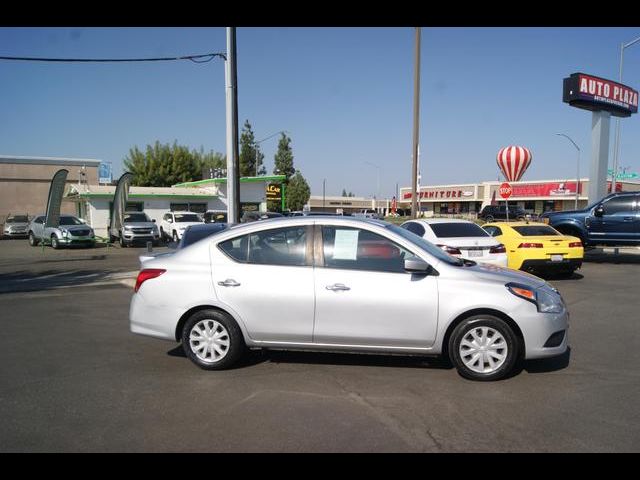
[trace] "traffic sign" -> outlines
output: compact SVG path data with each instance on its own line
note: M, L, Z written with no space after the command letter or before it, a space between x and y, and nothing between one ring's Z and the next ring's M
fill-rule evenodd
M499 192L502 198L507 199L512 195L512 188L510 184L506 182L505 182L501 184L499 188Z

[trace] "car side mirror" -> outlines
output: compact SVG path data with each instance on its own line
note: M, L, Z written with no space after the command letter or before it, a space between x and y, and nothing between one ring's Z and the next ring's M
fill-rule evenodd
M152 219L152 222L155 223L156 223L156 219Z
M594 216L598 217L602 217L604 214L604 208L602 205L598 205L594 211Z
M428 275L433 273L433 269L431 265L424 261L419 259L404 259L404 270L407 272Z
M87 223L85 219L81 218L79 218L79 220L82 224L86 224Z
M173 220L170 218L168 218L167 221L169 223L173 223Z

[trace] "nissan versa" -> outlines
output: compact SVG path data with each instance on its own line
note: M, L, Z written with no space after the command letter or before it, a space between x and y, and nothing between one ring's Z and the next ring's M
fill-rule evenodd
M442 355L449 359L463 377L476 380L496 380L509 375L520 360L557 356L567 351L568 312L559 292L540 278L525 273L454 257L417 235L386 222L333 216L283 218L235 225L169 256L148 260L138 275L130 308L130 329L135 333L181 342L186 355L200 368L214 370L232 367L247 349L284 349L428 355Z

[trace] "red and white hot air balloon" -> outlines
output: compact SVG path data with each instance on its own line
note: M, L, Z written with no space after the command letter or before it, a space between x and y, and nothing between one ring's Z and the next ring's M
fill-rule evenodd
M524 147L518 146L508 146L501 149L500 150L497 155L497 164L508 182L514 182L519 181L531 162L532 158L532 154L530 150Z

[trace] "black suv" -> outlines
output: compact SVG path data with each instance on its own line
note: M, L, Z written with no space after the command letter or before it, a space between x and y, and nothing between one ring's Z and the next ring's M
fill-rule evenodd
M479 218L489 222L496 220L507 220L507 213L506 206L502 205L488 205L483 208L478 217ZM521 207L513 205L515 206L509 206L508 215L509 220L524 220L526 217L526 211Z

